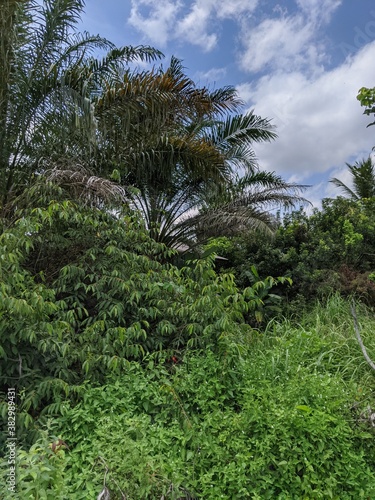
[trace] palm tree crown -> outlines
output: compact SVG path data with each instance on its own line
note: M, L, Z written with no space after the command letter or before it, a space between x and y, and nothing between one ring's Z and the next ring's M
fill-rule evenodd
M83 0L45 0L41 3L31 0L2 0L0 12L0 211L8 201L27 188L33 178L43 172L43 160L47 158L53 161L67 156L79 161L89 156L96 138L96 124L93 115L92 96L97 94L109 80L126 66L128 62L137 59L154 60L162 54L151 47L126 47L118 49L109 41L99 36L77 33L76 27L84 6ZM97 49L107 51L102 59L95 58L90 54Z

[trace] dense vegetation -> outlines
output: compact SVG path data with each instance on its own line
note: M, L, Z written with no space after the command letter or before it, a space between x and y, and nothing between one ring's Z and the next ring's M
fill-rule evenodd
M323 201L323 209L308 213L302 208L277 218L270 209L297 208L307 202L301 196L304 187L288 183L274 173L261 171L253 149L256 143L277 138L270 121L252 113L241 115L241 102L234 88L200 89L184 72L181 62L173 58L167 68L137 69L137 60L156 64L163 54L149 46L115 48L109 41L75 31L84 2L77 0L4 0L0 16L0 388L2 471L0 498L45 499L194 499L375 498L374 407L374 376L355 337L349 301L355 300L360 333L371 357L375 356L373 308L375 304L374 167L371 159L348 166L353 176L353 188L331 179L349 197ZM15 489L9 480L8 388L16 389L17 466ZM373 113L372 89L362 89L362 104ZM99 50L105 51L101 59L92 55Z
M286 320L272 320L261 332L250 327L244 319L264 309L267 289L277 282L269 279L242 290L237 288L231 275L214 273L212 259L199 260L182 269L164 262L172 252L151 239L136 219L114 217L96 209L78 210L74 203L53 201L44 208L37 208L2 235L2 355L8 360L1 375L7 387L16 385L19 392L19 487L25 498L93 498L102 488L104 478L114 498L121 498L121 490L132 498L161 498L163 494L175 499L184 494L200 498L279 498L304 495L310 498L367 498L375 489L373 438L371 423L373 378L354 337L351 317L346 302L337 296L312 310L297 327ZM374 352L373 318L363 309L360 313L365 343Z
M315 298L327 298L336 290L344 296L354 295L370 306L375 306L375 285L374 278L375 258L374 247L375 221L374 198L355 200L339 197L335 199L325 199L322 203L322 210L314 209L312 214L308 215L303 210L295 211L289 215L285 216L272 239L259 235L255 238L250 235L246 235L229 240L219 240L221 255L227 257L236 275L238 284L246 286L255 280L250 267L256 262L258 273L262 277L277 270L280 275L291 277L294 286L278 290L289 302L293 302L295 312Z

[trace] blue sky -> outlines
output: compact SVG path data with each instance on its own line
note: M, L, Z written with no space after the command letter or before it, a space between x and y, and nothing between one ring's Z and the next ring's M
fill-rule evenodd
M273 144L257 145L256 150L262 168L279 173L287 180L312 185L306 195L317 206L321 197L338 195L337 188L327 182L330 177L340 177L345 183L350 181L345 163L351 163L369 155L375 143L375 127L365 128L370 119L364 115L356 97L361 86L375 87L375 0L184 0L87 0L81 29L110 38L117 46L149 44L163 51L167 60L172 55L182 59L188 74L199 84L220 87L226 85L235 85L246 104L244 111L254 109L257 114L271 119L276 126L279 137Z

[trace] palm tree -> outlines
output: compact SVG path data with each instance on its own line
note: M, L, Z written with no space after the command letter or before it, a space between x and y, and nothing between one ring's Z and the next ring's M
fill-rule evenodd
M128 70L114 86L107 89L96 101L95 108L102 144L101 153L109 159L112 166L117 167L126 183L141 186L163 187L173 174L176 166L194 176L198 175L206 179L214 178L219 182L228 178L228 168L218 147L201 133L201 127L198 133L196 124L230 112L235 112L242 103L233 87L227 87L211 92L205 88L198 88L192 80L185 75L181 62L173 57L167 70L158 69L141 73Z
M329 181L343 190L343 192L353 200L359 200L365 198L370 198L375 197L375 166L372 161L371 157L357 162L353 165L346 163L352 176L353 189L350 189L347 185L337 178L333 178Z
M91 97L100 93L108 81L112 82L129 62L138 59L150 61L160 57L161 53L149 47L126 47L117 49L109 41L97 36L77 33L76 26L84 5L83 0L44 0L42 4L32 0L3 0L0 13L0 212L5 208L8 202L26 189L45 169L44 160L50 165L58 159L70 158L89 167L96 140L96 126ZM107 52L101 60L91 56L92 50L103 50Z
M275 226L275 218L270 212L277 208L289 208L307 201L299 195L305 186L288 183L275 174L259 171L252 145L253 141L271 140L275 135L269 122L253 114L228 117L224 122L214 121L205 124L203 135L210 145L218 150L227 175L223 183L216 178L201 176L183 168L180 164L176 165L171 176L161 185L149 182L147 178L135 190L128 189L127 194L133 208L140 212L152 237L172 247L191 247L203 242L212 236L236 234L245 231L256 230L271 233ZM202 137L201 130L197 137Z
M253 148L254 143L274 140L276 136L274 129L269 120L260 117L251 112L244 115L234 114L242 104L235 90L229 87L212 92L197 87L184 73L180 61L172 58L171 65L165 70L137 73L126 72L122 81L102 95L97 102L97 113L101 135L104 144L103 151L111 151L112 165L118 166L130 205L141 214L152 237L171 246L194 244L198 233L203 237L203 224L206 228L210 218L211 229L219 230L219 214L222 221L226 209L226 218L231 217L232 232L240 227L270 229L274 220L264 208L268 205L274 207L291 205L303 200L298 194L303 187L287 183L275 175L257 172L258 164ZM209 197L211 201L211 211L206 203ZM240 173L245 176L240 182Z

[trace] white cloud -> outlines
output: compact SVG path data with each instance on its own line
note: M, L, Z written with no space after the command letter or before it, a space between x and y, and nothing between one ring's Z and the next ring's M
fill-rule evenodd
M220 25L217 21L229 18L238 19L245 13L252 13L256 8L260 0L193 0L187 8L187 2L168 0L132 0L131 13L129 23L143 34L145 38L163 47L171 40L177 40L201 47L204 52L210 51L217 45L220 32Z
M274 9L274 16L265 19L254 27L246 17L241 24L241 37L243 48L239 57L240 65L243 70L255 73L261 71L283 69L289 68L293 71L303 69L307 72L315 73L323 70L322 65L327 59L324 40L321 36L321 26L327 24L335 11L341 4L343 0L296 0L298 8L293 15L289 15L287 9L277 5Z
M227 70L224 66L224 68L212 68L205 72L197 72L194 78L194 79L198 84L201 80L203 85L209 84L210 85L221 79L226 76Z
M181 38L195 45L201 46L203 50L207 52L213 49L217 42L218 38L216 33L208 33L209 20L211 19L214 6L214 2L211 0L197 0L193 5L189 13L178 22L176 31Z
M304 17L300 15L278 18L274 19L266 19L255 28L248 31L249 34L246 40L243 36L243 42L246 48L241 57L240 64L245 71L256 72L260 71L268 67L272 69L293 67L294 69L308 65L314 68L319 60L319 56L311 42L314 35L314 28L311 23L307 23Z
M216 9L218 17L221 18L233 17L238 18L246 13L250 13L254 12L259 3L259 0L218 0L216 3Z
M182 5L180 1L168 0L132 0L132 5L130 14L129 23L143 34L145 38L149 39L163 48L172 35L178 14ZM147 10L145 14L141 13L142 8Z
M317 22L322 22L326 23L330 20L332 15L337 8L342 4L342 0L296 0L298 5L305 14L309 18Z
M259 0L195 0L192 5L189 13L181 19L177 26L177 32L178 36L191 43L202 47L205 52L212 50L217 44L219 38L218 33L212 32L212 28L219 27L214 25L217 19L234 18L239 20L244 13L252 13L257 7Z
M343 166L354 157L367 157L375 143L375 127L366 128L370 117L364 116L356 96L359 88L363 86L372 87L375 80L375 67L373 63L375 55L375 41L365 47L353 57L340 66L311 80L300 72L291 73L282 71L263 77L254 84L245 84L238 86L240 94L260 116L274 118L274 122L278 127L279 138L271 144L259 144L256 148L262 167L286 175L298 175L301 181L307 182L313 174L328 173L331 168Z

